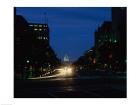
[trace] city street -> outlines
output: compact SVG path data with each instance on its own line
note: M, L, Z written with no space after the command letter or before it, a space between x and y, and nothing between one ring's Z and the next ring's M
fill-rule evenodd
M127 39L127 26L126 16L127 11L126 7L79 7L75 8L69 7L41 7L43 8L33 7L29 8L23 7L15 7L14 10L14 98L126 98L127 96L127 54L127 45L126 47Z
M45 77L27 80L16 80L15 82L15 86L14 97L17 98L125 98L126 96L126 79L124 78L119 78L101 77L61 77L57 75L57 77L55 74L54 78L52 75L50 78L45 78Z

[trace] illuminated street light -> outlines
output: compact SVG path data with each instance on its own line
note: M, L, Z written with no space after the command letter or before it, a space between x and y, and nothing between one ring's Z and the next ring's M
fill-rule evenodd
M29 63L29 60L25 61L28 63Z
M73 71L72 72L72 68L67 68L66 72L68 75L72 75Z

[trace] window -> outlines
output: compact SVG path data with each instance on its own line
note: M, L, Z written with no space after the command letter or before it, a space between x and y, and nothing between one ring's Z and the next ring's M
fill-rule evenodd
M28 25L32 27L34 25Z
M33 29L36 31L39 29L35 28Z
M118 42L116 41L118 40L114 40L114 43Z
M39 25L39 27L42 27L42 25Z
M34 27L37 27L37 25L34 25Z
M39 30L40 31L42 31L41 27Z

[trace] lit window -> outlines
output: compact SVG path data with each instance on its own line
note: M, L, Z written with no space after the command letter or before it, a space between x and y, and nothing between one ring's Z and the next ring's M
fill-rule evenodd
M42 38L45 39L45 38L46 37Z
M39 25L39 27L42 27L42 25Z
M34 25L34 27L37 27L37 25Z
M87 52L92 52L94 50L90 50Z
M40 31L42 31L41 27L39 30Z
M34 25L28 25L32 27Z
M40 37L39 35L38 39L42 39L41 35Z
M33 29L36 31L39 29L35 28Z
M118 40L114 40L115 44L117 41Z
M25 61L28 63L29 63L29 60Z
M42 39L41 35L39 38L38 36L38 39Z
M96 63L96 59L93 59L93 63L95 64Z

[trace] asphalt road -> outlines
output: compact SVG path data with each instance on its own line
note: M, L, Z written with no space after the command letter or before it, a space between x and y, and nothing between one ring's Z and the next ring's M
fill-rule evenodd
M91 77L81 78L83 77L77 78L72 77L67 78L63 77L64 78L58 77L56 78L46 78L30 80L15 80L14 83L14 98L126 98L126 79L124 78L109 78L101 77L95 78L97 77L89 78Z

